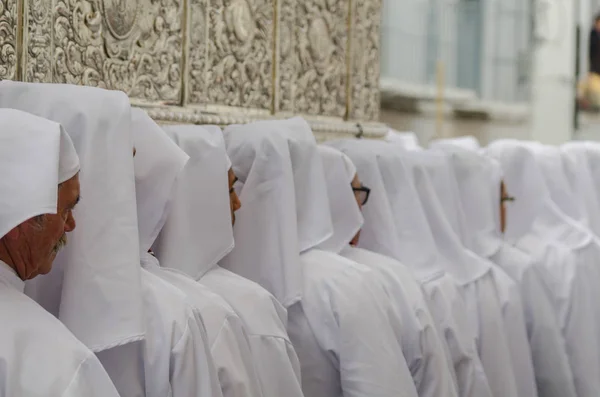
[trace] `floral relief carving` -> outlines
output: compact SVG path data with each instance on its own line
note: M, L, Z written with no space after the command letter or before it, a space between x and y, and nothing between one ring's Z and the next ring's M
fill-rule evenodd
M353 17L353 30L351 46L351 97L349 118L356 120L375 120L379 119L380 100L379 79L380 75L379 56L380 30L380 18L381 0L371 0L367 2L356 1Z
M22 77L25 81L81 84L125 91L136 104L174 110L178 106L189 106L211 115L263 117L269 113L327 116L333 120L349 119L368 121L377 119L379 108L379 24L381 0L0 0L0 79ZM17 33L17 12L23 5L23 54ZM181 108L182 115L190 110Z
M279 110L318 115L344 117L346 110L346 86L347 70L346 66L349 2L345 0L317 0L295 1L287 0L286 7L294 7L294 12L282 12L281 26L294 26L291 36L293 52L280 51L281 70ZM291 75L291 83L281 79L286 73ZM286 44L280 35L279 45L283 49ZM294 98L289 100L290 94Z
M52 36L54 59L53 82L81 84L121 90L133 98L144 102L179 103L181 88L182 33L181 21L183 8L181 0L57 0L53 13L53 27ZM41 25L32 18L33 7L28 18L36 23L29 26L29 31L39 30ZM30 40L29 57L44 52L35 49L34 42ZM36 73L31 73L31 79L37 82ZM33 2L47 3L43 0L29 0Z
M17 53L16 48L17 44L16 39L17 19L17 0L0 0L0 80L5 79L13 79L15 78L17 59Z
M273 28L274 6L273 0L210 0L206 3L194 0L192 4L191 15L192 24L190 33L191 37L190 60L191 89L190 102L196 104L207 104L270 110L272 101L273 59Z

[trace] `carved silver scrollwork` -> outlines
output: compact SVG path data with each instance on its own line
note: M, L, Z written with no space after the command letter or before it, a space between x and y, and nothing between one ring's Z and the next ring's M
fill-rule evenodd
M0 0L0 80L5 79L14 79L15 77L17 62L16 36L17 24L17 0Z
M283 0L280 23L279 50L280 89L278 105L278 110L289 112L340 117L344 117L346 110L346 88L347 70L346 66L347 48L349 2L345 0L309 0L303 1Z
M22 77L25 81L81 84L121 90L127 93L136 105L152 107L160 115L191 122L195 120L244 120L293 114L314 115L320 129L335 131L354 131L356 123L341 123L344 119L377 121L379 105L379 11L382 0L222 0L0 0L0 79ZM375 122L366 131L379 131L382 127ZM22 44L15 29L23 24Z
M357 120L378 120L380 107L379 72L379 53L381 0L372 0L368 1L354 1L352 38L351 47L351 93L349 118Z

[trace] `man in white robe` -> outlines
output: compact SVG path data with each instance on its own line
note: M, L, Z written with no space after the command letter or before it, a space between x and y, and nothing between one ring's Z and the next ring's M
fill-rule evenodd
M67 241L66 234L74 230L76 225L72 211L79 200L79 160L71 140L59 124L16 110L0 108L0 178L0 323L0 394L4 396L25 397L43 396L54 397L118 397L117 391L95 355L86 347L57 319L24 294L25 281L50 272L55 257Z
M474 252L490 260L507 272L510 277L518 283L520 294L506 293L508 300L521 296L527 333L519 337L519 329L512 331L507 328L507 335L516 332L512 339L510 350L521 396L534 395L528 380L530 375L529 354L530 349L539 396L575 396L575 389L563 340L556 316L540 275L533 265L533 261L530 256L503 241L501 235L501 208L508 197L506 192L502 193L502 174L500 166L496 161L477 153L459 148L445 148L450 154L459 186L466 218L471 233ZM516 305L512 308L506 304L503 310L506 325L512 328L521 322L522 313L518 314ZM529 340L522 341L523 336Z
M218 168L219 161L200 150L191 151L191 158L155 123L144 112L136 111L134 119L134 139L136 146L135 168L136 176L136 193L138 205L138 217L140 225L140 244L144 252L142 256L142 265L149 274L177 288L184 296L196 317L203 320L202 329L206 329L205 337L208 347L204 355L211 360L208 367L210 377L200 377L205 372L198 368L191 367L185 371L177 382L190 386L198 382L206 387L210 385L218 391L216 395L235 397L261 396L260 386L252 358L248 336L241 320L230 306L219 296L213 293L190 277L176 270L160 266L158 259L148 252L168 217L171 210L180 211L180 201L196 202L197 197L191 193L206 190L207 186L189 179L203 170ZM192 148L195 141L204 142L198 134L190 139L189 144ZM212 244L205 242L203 246L208 250ZM197 156L202 156L203 161L198 161ZM195 148L202 149L202 145L196 145ZM190 395L192 390L188 388Z
M124 352L117 349L102 353L103 363L112 374L116 385L123 396L190 396L222 397L221 389L209 339L199 310L190 303L184 293L155 273L152 258L148 251L162 225L166 203L170 198L174 181L190 158L176 146L155 122L140 109L133 109L131 126L136 147L134 157L139 237L142 272L141 270L146 326L146 342L135 351ZM136 354L143 363L143 374L130 374L127 361L123 359L125 354ZM217 330L228 329L222 320L214 326ZM249 396L255 394L228 394L230 395Z
M455 181L459 198L459 206L463 208L465 231L462 241L465 247L490 263L499 302L513 370L519 396L525 397L537 394L532 358L526 330L523 306L518 285L505 271L503 267L497 265L490 259L491 253L496 252L500 248L499 240L492 240L485 232L485 227L494 231L493 217L488 217L488 224L483 227L484 231L477 229L478 222L485 221L482 210L493 208L490 196L492 190L482 183L487 181L486 177L491 177L490 173L486 173L486 165L493 161L478 155L471 150L467 150L456 146L440 147L442 152L447 153L451 169L445 167L436 171L442 174L445 181L437 185ZM483 192L487 193L486 200L481 203L479 195ZM509 255L503 255L504 260L510 260ZM500 189L495 191L499 195ZM485 175L482 179L481 174Z
M247 334L250 351L244 354L248 381L258 378L259 382L259 391L264 396L301 396L299 364L286 330L287 317L284 309L270 293L255 283L220 267L218 263L234 246L232 223L235 218L233 213L240 205L233 188L235 176L229 171L230 167L221 130L215 126L169 126L166 130L170 136L192 159L178 180L176 192L165 225L153 247L161 265L184 273L226 301L234 311ZM252 368L257 372L250 377ZM239 378L242 372L237 370Z
M509 293L498 288L497 274L503 275L503 284L511 284L510 288L517 289L513 281L500 269L495 269L491 262L478 256L468 249L466 227L453 172L445 153L429 151L411 154L411 160L414 164L414 172L419 194L439 248L444 255L461 268L455 266L449 270L459 284L464 295L473 328L477 337L478 352L494 396L511 395L518 395L516 379L512 367L512 360L510 354L510 345L502 312L502 301L499 296L500 292L509 295Z
M37 84L2 81L0 85L0 107L17 108L60 123L71 137L80 159L82 172L80 176L81 189L87 197L77 208L78 228L72 234L71 243L58 258L50 273L26 283L25 291L47 310L59 318L77 338L98 355L102 363L102 354L119 349L129 352L138 351L145 335L144 316L141 286L131 135L130 127L131 119L129 98L122 92L104 90L99 88L61 84ZM143 371L142 362L136 354L122 354L132 377L137 380ZM118 376L128 377L128 374L115 374L108 372L112 379Z
M438 251L414 185L414 179L402 159L407 151L401 147L374 141L343 140L338 142L328 143L348 155L356 166L359 179L371 188L369 204L362 209L365 222L362 229L358 246L401 261L411 268L423 290L432 315L445 344L449 368L454 372L459 396L492 396L491 391L475 346L475 336L468 322L465 304L455 282L445 270L452 266Z
M320 145L319 150L323 163L327 182L327 189L334 230L333 235L319 247L323 249L330 250L373 269L381 276L381 280L390 292L390 299L394 309L402 320L401 329L394 329L400 336L401 346L418 393L420 397L430 396L449 397L458 395L453 379L453 373L447 364L444 345L439 336L421 288L411 270L403 264L388 257L356 247L359 240L359 231L364 221L359 208L366 204L369 193L361 184L356 174L356 169L348 157L336 149Z
M599 153L593 147L600 148L599 143L589 142L573 141L562 144L561 151L568 180L570 185L583 213L586 225L596 236L600 236L600 200L598 195L597 184L592 172L592 168L594 161L594 153Z
M235 241L248 240L252 245L237 246L230 256L231 262L237 263L236 269L243 271L243 266L252 266L247 272L257 280L265 276L264 284L276 287L278 292L297 302L289 308L289 333L302 365L302 384L305 395L313 397L415 396L416 392L400 348L389 324L388 309L373 286L374 275L354 262L314 248L331 235L332 229L322 167L314 138L308 125L302 118L275 122L258 122L240 126L230 126L225 131L227 146L235 172L242 183L242 208L238 213L236 232L246 232ZM295 271L303 276L298 280L276 280L272 275ZM267 253L269 262L259 260Z
M573 228L551 201L543 177L533 154L521 142L509 140L494 141L484 152L501 163L507 190L515 196L515 200L506 211L506 226L505 237L506 241L531 255L549 294L562 331L578 397L599 395L600 383L598 376L598 354L595 316L589 286L589 276L581 265L582 256L576 251L574 243L586 242L577 227Z

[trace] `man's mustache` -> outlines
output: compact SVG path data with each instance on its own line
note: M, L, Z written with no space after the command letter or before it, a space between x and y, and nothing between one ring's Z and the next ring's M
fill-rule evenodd
M56 244L53 249L53 252L56 254L63 248L67 245L68 241L66 233L65 235L64 233Z

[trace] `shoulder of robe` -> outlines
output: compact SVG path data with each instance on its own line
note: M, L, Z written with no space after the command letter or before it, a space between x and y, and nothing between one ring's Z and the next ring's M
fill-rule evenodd
M50 396L61 396L75 376L81 364L87 360L94 358L94 354L67 329L61 322L24 294L6 287L0 282L0 395L7 391L2 386L9 389L11 396L25 395L21 387L40 391L39 395Z

